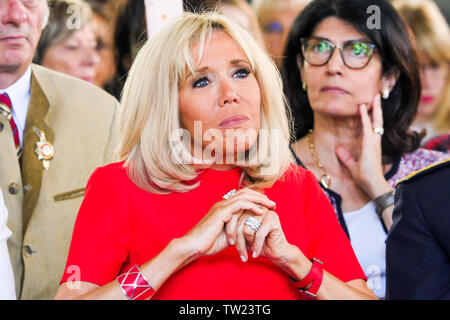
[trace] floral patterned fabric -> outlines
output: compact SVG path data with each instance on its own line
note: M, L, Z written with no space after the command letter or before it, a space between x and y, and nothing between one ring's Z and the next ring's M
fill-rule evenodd
M395 163L391 169L385 176L388 182L394 187L398 181L412 173L434 163L450 158L450 154L421 148L413 152L403 155L400 160ZM332 190L328 189L322 187L336 212L338 216L338 219L348 236L348 230L342 215L340 204L342 200L340 195Z

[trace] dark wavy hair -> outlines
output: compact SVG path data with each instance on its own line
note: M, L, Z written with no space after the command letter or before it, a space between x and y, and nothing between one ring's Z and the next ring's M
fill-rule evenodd
M303 65L304 59L302 55L300 39L304 37L309 37L320 22L329 17L335 17L352 25L355 29L369 37L376 46L381 57L382 67L382 75L387 75L398 71L399 77L388 99L382 101L385 134L382 139L383 163L389 163L394 161L404 154L416 150L419 146L424 133L417 133L409 130L410 125L416 113L421 91L418 59L408 29L396 11L389 2L382 0L314 0L296 17L287 40L282 67L282 75L285 94L288 100L294 119L294 131L296 140L306 135L313 128L314 116L306 92L302 90L302 81L297 61L298 56ZM380 10L381 21L379 29L367 27L367 22L371 14L367 13L368 7L376 4Z

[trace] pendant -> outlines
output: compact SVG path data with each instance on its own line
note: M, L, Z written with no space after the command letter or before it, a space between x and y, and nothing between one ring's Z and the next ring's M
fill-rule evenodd
M327 174L322 174L320 178L320 181L325 188L329 189L330 184L331 180L331 177Z
M36 144L35 151L36 154L38 158L38 160L43 161L43 166L45 170L48 170L50 165L49 160L51 160L54 156L55 150L53 146L46 139L45 133L42 131L36 128L34 128L40 139Z

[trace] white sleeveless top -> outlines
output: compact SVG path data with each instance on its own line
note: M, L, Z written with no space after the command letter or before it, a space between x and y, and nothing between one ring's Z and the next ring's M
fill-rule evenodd
M380 299L384 299L386 288L386 260L385 255L387 234L385 232L376 213L374 201L371 201L358 210L349 212L343 214L348 230L350 237L352 246L359 262L365 273L368 279L367 284Z

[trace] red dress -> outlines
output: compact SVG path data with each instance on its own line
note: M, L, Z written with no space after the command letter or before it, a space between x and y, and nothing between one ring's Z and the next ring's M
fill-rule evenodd
M61 283L67 281L73 273L73 266L79 266L81 281L104 285L114 280L118 275L127 271L136 264L144 264L164 249L171 239L182 237L197 224L216 202L222 200L222 196L237 187L241 172L239 168L226 171L206 170L200 175L201 183L199 187L187 193L173 193L168 195L152 194L137 187L128 177L122 163L114 163L98 169L93 173L87 185L85 197L77 217L66 267ZM339 224L333 209L312 173L294 164L285 175L270 188L265 190L265 194L278 205L276 209L287 240L298 247L309 258L317 258L323 262L325 270L345 282L356 279L366 279L353 251L350 243ZM199 258L170 277L152 299L257 299L261 300L294 299L300 298L287 275L268 260L262 257L242 262L234 246L212 256Z

